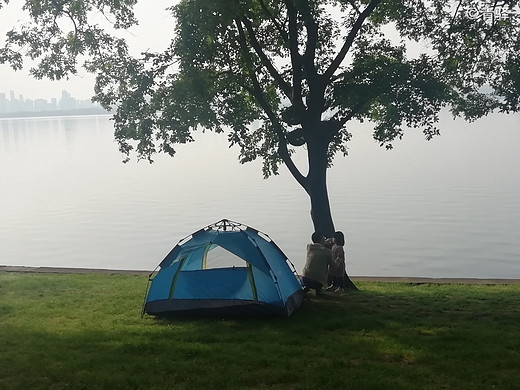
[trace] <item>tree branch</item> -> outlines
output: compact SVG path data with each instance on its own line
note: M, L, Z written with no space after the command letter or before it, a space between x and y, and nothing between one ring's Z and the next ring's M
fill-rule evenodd
M307 39L305 52L303 56L304 66L308 81L313 78L317 75L317 71L314 60L315 62L316 51L318 40L318 26L311 13L308 4L301 9L303 14L305 27L307 32Z
M247 18L244 18L238 22L239 26L242 22L243 23L248 33L250 43L271 76L277 83L280 88L289 99L292 99L292 89L290 85L286 82L270 60L265 53L257 39L251 23ZM245 34L242 28L242 32L245 39Z
M302 94L302 59L298 49L298 39L297 16L297 12L291 1L285 1L289 20L289 46L292 66L293 74L293 97L291 100L293 104L303 105Z
M312 11L308 2L299 2L298 4L297 11L301 13L306 32L306 42L305 51L302 57L302 64L303 76L306 80L310 91L306 97L306 101L308 109L314 112L323 111L323 93L325 89L326 81L318 72L315 61L316 59L316 52L319 40L318 29L318 25L315 20Z
M332 116L332 120L336 120L339 124L340 125L340 129L350 120L357 114L370 99L364 99L355 105L350 111L347 115L341 118L333 118L337 116L336 115Z
M330 65L324 74L325 80L329 80L341 64L352 45L357 35L363 24L366 19L382 0L372 0L368 6L361 13L354 24L343 45L339 52Z
M459 1L457 5L456 9L451 18L449 26L447 30L450 31L453 26L454 21L455 21L458 16L458 12L460 7L461 7L462 1Z
M360 10L355 3L354 0L348 0L349 3L354 9L360 16L361 12Z
M260 5L262 9L266 14L275 26L280 35L285 43L288 43L289 39L287 32L285 31L283 27L276 19L270 11L265 4L264 0L259 0Z
M258 79L252 66L248 71L252 84L252 88L245 86L244 87L256 100L268 117L273 126L273 127L278 138L278 153L293 176L302 187L306 190L307 184L307 180L305 176L303 176L291 158L287 146L286 138L281 125L276 115L265 97ZM246 36L241 24L241 20L235 20L236 25L239 33L239 42L242 50L246 58L249 62L252 65L246 42Z

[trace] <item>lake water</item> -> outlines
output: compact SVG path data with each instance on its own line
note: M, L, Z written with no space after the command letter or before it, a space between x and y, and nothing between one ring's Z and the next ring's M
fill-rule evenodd
M195 143L179 146L176 157L157 156L154 164L132 161L125 165L113 139L112 123L107 116L0 119L0 265L13 265L152 270L179 240L202 227L224 218L247 224L268 234L285 251L299 272L304 265L305 249L312 232L308 200L305 193L283 167L279 176L263 181L259 162L240 166L237 161L238 150L227 148L225 136L204 133ZM441 122L442 135L427 143L419 131L411 131L388 152L372 141L369 124L356 124L348 158L338 158L329 173L329 190L336 228L344 231L347 238L347 265L349 274L355 276L388 276L520 278L520 116L493 115L471 124L445 117ZM304 154L296 155L298 164L305 165Z

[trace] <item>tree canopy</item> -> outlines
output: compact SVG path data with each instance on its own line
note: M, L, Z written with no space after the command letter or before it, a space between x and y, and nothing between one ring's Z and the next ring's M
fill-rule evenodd
M24 55L37 62L30 72L38 78L60 79L74 74L80 65L97 75L94 100L114 110L115 136L123 153L151 160L155 153L175 154L175 144L193 141L193 131L212 131L226 133L230 144L240 147L240 162L262 158L264 176L278 173L279 165L284 163L310 197L313 221L316 229L329 233L334 230L326 187L326 171L337 154L347 154L352 119L372 121L374 125L374 139L389 150L408 128L421 128L427 140L438 134L437 122L440 109L449 108L453 114L472 120L496 110L507 113L520 111L520 12L517 0L471 2L437 0L183 0L171 6L173 40L163 52L146 52L136 57L131 56L126 41L118 37L117 31L137 23L132 10L137 0L26 0L24 7L32 21L8 32L5 45L0 50L0 63L10 63L15 70L23 67ZM300 147L307 148L308 172L301 172L290 156ZM110 30L99 24L99 14L112 23ZM0 0L0 7L9 0Z

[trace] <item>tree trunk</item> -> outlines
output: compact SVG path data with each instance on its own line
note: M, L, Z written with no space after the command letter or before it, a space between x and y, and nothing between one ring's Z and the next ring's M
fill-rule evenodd
M309 196L311 205L311 216L315 231L321 232L326 237L332 237L335 230L330 207L327 186L327 152L328 144L320 140L322 142L317 142L307 143L308 147L308 153L309 171L307 177L307 185L306 190Z
M332 237L335 231L334 223L332 217L327 187L327 158L328 142L324 142L323 139L307 143L309 170L307 178L307 185L306 190L310 198L311 208L311 217L313 222L314 230L320 232L326 237ZM344 280L344 288L348 290L358 290L345 271Z

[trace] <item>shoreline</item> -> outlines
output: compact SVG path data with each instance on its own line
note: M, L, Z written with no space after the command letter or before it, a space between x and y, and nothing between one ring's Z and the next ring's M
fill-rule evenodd
M371 276L349 276L352 281L383 282L405 283L416 284L516 284L520 283L520 279L484 278L441 278L419 277L393 277ZM0 265L0 272L9 273L9 272L18 273L43 273L66 274L98 274L121 275L148 276L154 271L148 270L128 270L106 269L82 268L50 267L36 267L14 266L8 266Z
M112 115L112 113L108 111L99 107L90 107L88 108L68 109L60 110L38 111L26 111L8 112L0 114L0 119L42 119L64 117L89 116Z

